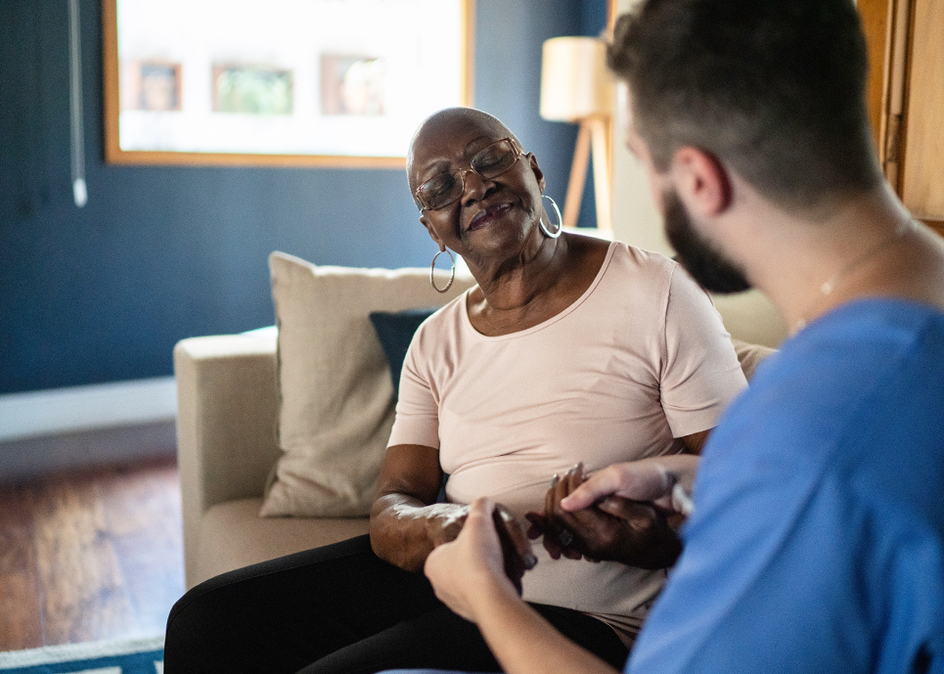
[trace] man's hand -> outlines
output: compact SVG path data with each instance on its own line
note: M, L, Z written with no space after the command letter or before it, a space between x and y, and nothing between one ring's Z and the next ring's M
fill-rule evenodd
M506 511L485 498L473 500L461 531L454 541L436 547L427 558L424 569L433 586L438 598L459 615L471 621L476 622L476 600L484 600L487 595L513 593L517 596L521 590L521 578L526 570L532 568L536 562L520 524Z
M532 525L529 534L533 539L543 534L545 547L554 560L562 556L574 559L586 558L591 561L610 560L648 569L663 568L673 565L681 551L681 541L673 526L682 520L679 513L686 513L685 504L679 503L680 492L679 479L691 484L698 461L696 456L650 459L611 466L587 478L580 463L561 478L556 475L546 496L544 512L526 514Z
M586 508L612 495L636 501L648 501L669 512L687 515L690 508L686 495L691 493L695 476L700 460L698 456L681 454L672 456L656 457L612 465L591 475L561 501L561 509L571 512Z
M457 614L477 624L486 642L505 672L520 674L542 674L547 671L587 674L618 674L612 667L565 637L521 598L512 581L505 573L507 556L495 523L501 520L503 528L509 523L490 499L482 498L471 502L465 525L456 539L433 550L426 559L425 572L433 586L437 597Z

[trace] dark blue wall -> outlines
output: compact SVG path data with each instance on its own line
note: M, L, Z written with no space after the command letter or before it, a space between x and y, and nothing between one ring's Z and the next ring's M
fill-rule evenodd
M435 249L418 219L401 170L369 170L141 167L108 166L103 161L100 0L81 0L88 206L79 210L72 201L69 144L67 3L42 0L1 0L0 13L0 393L6 393L168 375L172 373L171 352L175 342L187 336L236 332L273 323L266 257L271 250L283 250L320 264L394 267L427 265ZM576 130L572 125L544 122L538 115L541 44L552 35L597 34L605 22L605 0L476 0L475 105L500 117L537 156L548 178L549 194L564 199ZM583 220L592 217L592 198L585 199Z

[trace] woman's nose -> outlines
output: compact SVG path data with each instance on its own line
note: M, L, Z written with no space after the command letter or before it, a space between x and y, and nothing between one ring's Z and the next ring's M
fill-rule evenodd
M463 204L473 202L481 199L496 185L492 180L484 178L474 171L470 170L464 175L463 184L463 193L462 198Z

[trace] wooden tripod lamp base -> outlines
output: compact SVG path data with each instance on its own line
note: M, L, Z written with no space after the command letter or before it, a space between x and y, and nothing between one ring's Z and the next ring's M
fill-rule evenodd
M593 157L594 192L597 218L597 228L603 231L612 231L611 195L610 190L611 181L610 174L611 168L609 134L609 118L594 116L580 121L580 124L566 197L563 218L563 227L576 227L582 201L591 152Z

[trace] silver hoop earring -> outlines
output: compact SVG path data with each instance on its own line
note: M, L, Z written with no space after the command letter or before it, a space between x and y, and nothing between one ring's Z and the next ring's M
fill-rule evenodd
M548 214L548 225L546 225L545 226L543 215L539 220L539 225L541 229L547 237L554 239L558 238L561 235L563 227L562 218L559 208L555 201L550 197L542 193L542 200L546 199L548 201L556 216L557 223L554 230L550 230L549 225L551 225L550 218L550 214ZM545 213L547 213L547 209L545 208Z
M430 285L439 293L446 293L451 287L454 281L456 272L455 258L449 250L445 249L437 252L433 257L430 268ZM446 252L449 256L452 264L451 269L451 274L448 283L442 288L437 287L434 279L434 275L436 260L441 253Z

